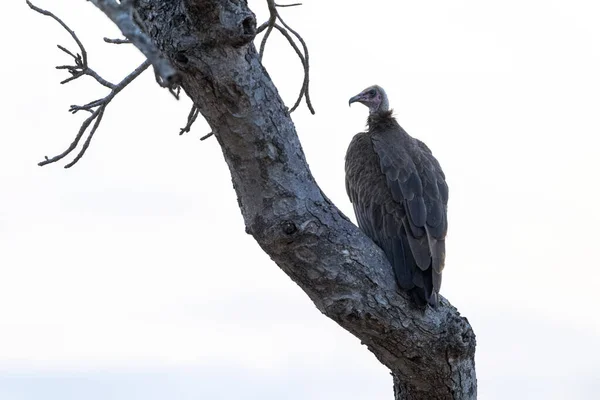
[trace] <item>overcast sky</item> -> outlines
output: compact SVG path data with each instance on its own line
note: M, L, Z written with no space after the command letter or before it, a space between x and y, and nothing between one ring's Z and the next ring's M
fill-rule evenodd
M30 11L22 0L5 3L0 32L3 38L0 156L0 400L312 399L392 399L392 383L388 372L356 339L319 313L302 291L246 235L225 162L215 139L197 140L211 130L200 119L189 134L178 136L191 105L188 99L177 102L146 73L112 102L85 158L75 167L66 171L61 163L40 168L35 164L66 149L86 115L69 115L67 107L103 97L108 91L86 78L62 86L57 83L68 75L53 66L71 62L55 45L77 48L55 21ZM314 117L303 107L292 114L311 169L324 192L348 215L354 217L344 189L344 154L352 136L363 128L368 111L362 106L348 107L348 98L375 82L385 87L400 124L410 133L428 144L444 168L450 188L447 258L442 293L469 319L477 335L477 370L480 399L592 399L600 394L600 311L596 293L600 274L599 247L600 97L600 4L596 1L446 1L306 1L302 7L281 10L285 20L303 35L310 48ZM89 53L90 65L108 79L117 82L144 60L133 47L103 44L102 36L119 37L117 29L86 0L36 0L36 5L53 10L79 34ZM274 32L264 62L287 104L293 104L301 83L301 67L293 51ZM263 0L249 2L262 21L267 9Z

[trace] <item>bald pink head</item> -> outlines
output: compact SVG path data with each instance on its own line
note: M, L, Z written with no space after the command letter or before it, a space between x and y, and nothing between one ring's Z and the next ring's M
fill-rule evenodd
M349 100L349 105L355 102L359 102L368 107L371 115L375 114L379 114L384 112L389 111L389 105L387 96L383 88L377 85L373 85L365 89L360 93Z

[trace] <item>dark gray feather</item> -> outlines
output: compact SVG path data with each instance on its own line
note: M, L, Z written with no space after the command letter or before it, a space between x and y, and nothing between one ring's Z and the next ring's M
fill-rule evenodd
M443 171L427 146L407 134L396 122L390 113L369 117L369 131L356 134L348 149L346 157L346 190L353 204L359 227L383 250L393 267L399 286L417 296L419 301L423 300L433 305L437 303L445 257L445 237L447 229L447 214L448 189Z

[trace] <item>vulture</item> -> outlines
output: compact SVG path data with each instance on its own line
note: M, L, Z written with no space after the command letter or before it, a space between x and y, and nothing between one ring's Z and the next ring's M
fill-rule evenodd
M345 180L346 190L354 209L359 227L368 236L382 249L392 266L399 287L409 292L415 303L423 308L427 305L437 306L445 257L445 238L447 231L447 211L448 189L442 169L429 148L421 141L410 136L398 123L392 115L385 90L374 84L349 100L349 105L358 101L369 108L367 130L354 136L347 150L345 161Z

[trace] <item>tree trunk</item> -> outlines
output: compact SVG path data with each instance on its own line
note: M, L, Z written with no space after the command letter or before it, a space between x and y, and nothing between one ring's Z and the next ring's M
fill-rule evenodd
M253 236L262 248L308 295L319 310L361 340L378 359L392 371L396 399L476 399L476 384L474 360L475 336L467 321L444 298L437 309L420 310L413 307L407 295L397 289L392 270L382 251L339 211L321 191L311 174L288 111L263 66L252 42L256 33L256 20L244 0L139 0L134 3L138 21L179 74L182 87L209 123L221 147L230 171L247 232Z

